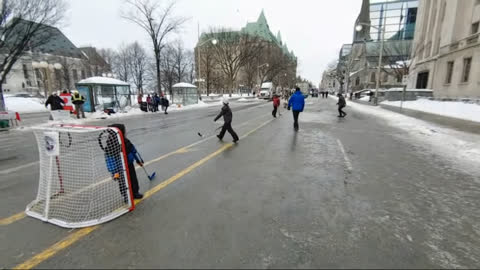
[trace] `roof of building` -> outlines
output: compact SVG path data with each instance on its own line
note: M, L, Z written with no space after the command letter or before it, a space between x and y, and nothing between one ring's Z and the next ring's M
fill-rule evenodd
M41 24L31 21L18 18L14 18L18 24L14 27L20 27L20 30L23 26L25 29L39 26L39 30L36 35L31 39L31 44L36 44L33 52L56 55L68 57L78 58L82 58L84 57L82 53L58 28L49 25ZM12 36L12 41L15 40L16 36Z
M262 38L262 39L275 44L281 48L284 54L294 59L296 58L295 54L289 50L286 43L282 39L280 31L279 30L276 36L272 33L269 27L268 22L265 15L264 10L262 10L256 22L248 22L246 26L239 31L227 31L228 33L235 32L239 34L244 33ZM203 42L209 38L211 38L209 34L202 33L201 37L199 42ZM228 36L234 36L233 34Z
M197 88L196 86L188 83L181 82L181 83L174 84L172 87L175 88Z
M77 83L80 84L93 84L108 85L112 85L129 86L130 84L126 82L117 79L106 77L91 77L82 80Z

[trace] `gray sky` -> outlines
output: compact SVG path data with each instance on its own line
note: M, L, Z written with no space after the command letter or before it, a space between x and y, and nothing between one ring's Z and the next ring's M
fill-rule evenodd
M291 1L263 0L177 0L175 15L189 18L182 31L172 38L183 40L186 48L192 49L195 45L198 35L197 26L199 22L201 30L207 30L212 26L222 26L239 29L250 21L256 21L263 7L271 30L275 35L280 29L283 40L287 42L288 47L297 55L299 64L298 73L316 84L320 82L322 73L328 63L337 58L340 47L344 43L350 43L352 39L354 22L360 10L361 0L297 0ZM78 46L90 45L99 48L117 48L123 43L129 43L136 40L144 44L146 48L151 48L147 35L137 26L125 20L120 17L120 10L126 6L123 0L67 0L69 7L65 24L59 28Z

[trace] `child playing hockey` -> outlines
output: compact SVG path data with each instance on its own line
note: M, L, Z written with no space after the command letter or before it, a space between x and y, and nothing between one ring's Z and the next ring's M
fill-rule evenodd
M123 170L121 163L121 149L115 132L109 131L109 136L107 140L106 148L104 150L107 167L115 180L118 180L120 190L125 202L128 202L128 196L127 189L125 185ZM141 166L143 166L141 159L139 159L135 146L126 137L126 130L124 124L113 124L109 126L120 130L124 138L128 167L133 195L135 199L140 199L144 197L139 191L139 186L135 168L134 161Z

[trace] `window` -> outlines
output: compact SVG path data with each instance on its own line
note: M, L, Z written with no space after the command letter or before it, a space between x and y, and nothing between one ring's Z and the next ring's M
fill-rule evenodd
M471 33L472 35L477 33L479 29L479 22L476 22L472 24L471 29Z
M358 76L355 80L355 85L358 86L360 85L360 79Z
M446 81L445 82L446 84L450 84L452 80L453 71L454 67L454 61L451 61L447 62Z
M428 85L429 76L429 72L427 71L419 73L418 73L417 77L417 81L416 88L419 89L426 89Z
M403 76L401 74L397 74L396 77L396 79L397 83L401 83L403 80Z
M85 76L85 73L86 75L85 70L81 70L81 78L83 79L87 78Z
M468 82L469 80L470 71L471 67L472 58L471 57L469 58L465 58L463 64L462 82Z
M370 77L370 81L372 82L376 82L376 79L375 72L372 72Z
M78 73L76 69L72 69L72 74L74 82L74 83L78 82Z
M24 64L22 65L24 76L25 79L29 79L28 69L27 68L26 64Z

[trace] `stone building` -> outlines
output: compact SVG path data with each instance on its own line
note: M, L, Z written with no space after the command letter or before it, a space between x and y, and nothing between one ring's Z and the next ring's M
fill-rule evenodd
M435 98L480 98L480 33L479 29L480 15L480 0L420 0L417 26L415 34L412 56L412 64L409 76L408 88L424 88L433 89Z
M416 25L416 20L418 4L418 0L363 0L361 10L353 27L353 40L352 44L344 44L340 51L337 73L341 77L340 82L342 91L347 88L346 92L357 91L363 89L372 89L376 87L376 79L379 63L381 32L379 29L383 29L383 22L386 21L385 30L384 48L381 67L380 84L380 88L391 88L403 86L402 78L408 71L413 36ZM359 32L355 27L359 25L363 26Z
M82 79L93 76L100 76L104 73L110 72L110 66L98 55L94 47L78 48L57 28L49 26L44 26L46 30L51 37L47 42L37 47L33 50L26 51L17 61L7 76L6 80L2 86L5 94L25 93L36 95L40 94L47 95L53 91L69 89L73 89L76 82ZM0 58L4 57L0 51Z
M263 53L242 67L239 72L235 84L238 89L249 89L249 91L253 91L257 90L262 82L272 81L275 86L282 88L294 87L295 83L297 63L297 59L294 53L288 49L287 45L282 38L280 31L275 36L272 32L263 11L262 11L257 21L249 23L239 31L229 31L238 34L246 34L258 38L258 42L264 43L265 53ZM207 88L211 91L218 91L225 90L226 86L226 80L220 69L217 61L214 56L215 45L207 41L213 39L217 39L222 36L229 36L222 33L202 33L195 49L195 64L200 83L199 91L206 94ZM280 65L284 66L281 71L279 70L272 71ZM281 63L278 59L286 59ZM272 70L270 77L268 70Z

